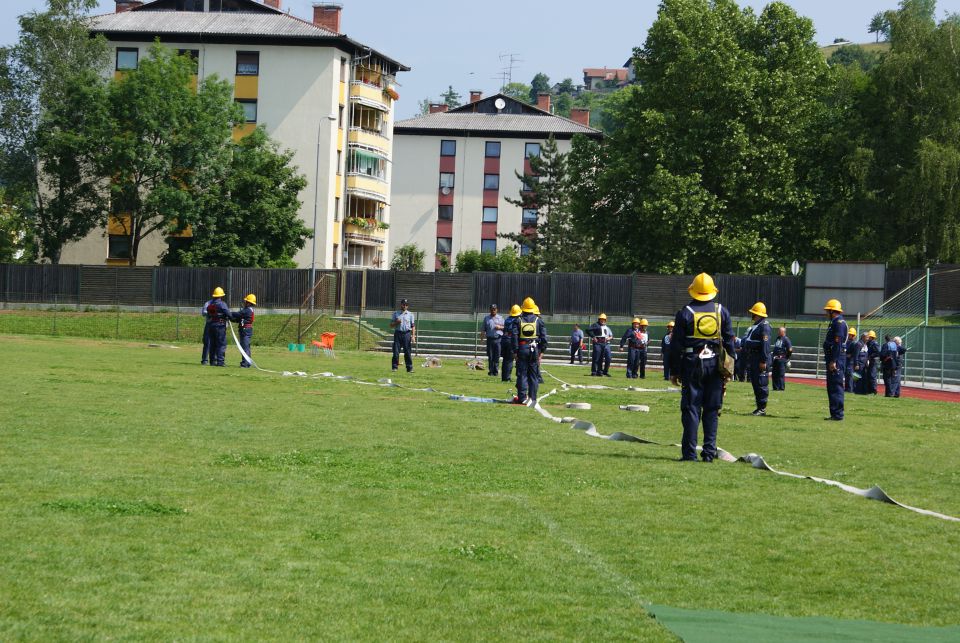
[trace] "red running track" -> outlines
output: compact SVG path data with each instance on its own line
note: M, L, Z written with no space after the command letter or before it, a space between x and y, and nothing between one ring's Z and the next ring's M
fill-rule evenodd
M943 390L937 390L905 386L901 386L901 397L944 402L960 403L960 392L956 392ZM825 386L825 380L808 378L792 377L787 376L787 381L792 383L823 387ZM878 383L878 395L882 396L885 392L882 383Z

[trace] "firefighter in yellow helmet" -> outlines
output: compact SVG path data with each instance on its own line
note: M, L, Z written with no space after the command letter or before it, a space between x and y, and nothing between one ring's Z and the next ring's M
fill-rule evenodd
M824 309L826 315L830 321L823 344L824 358L827 367L826 382L830 415L825 420L840 421L844 420L844 375L846 363L845 339L848 333L848 328L843 316L842 306L840 301L836 299L831 299L826 302Z
M613 335L612 331L607 324L607 317L605 313L600 313L596 322L589 327L588 333L591 338L593 343L591 365L591 376L603 376L610 377L609 370L611 362L611 351L610 344L613 339Z
M855 327L849 327L844 349L846 359L844 373L844 392L853 392L853 386L854 382L853 375L853 368L858 345L857 330Z
M513 336L516 331L515 327L516 323L522 312L519 305L513 304L509 311L509 315L504 319L503 326L503 334L501 340L501 349L502 363L500 371L502 382L511 382L514 367Z
M223 300L226 292L219 286L214 289L210 299L205 305L206 326L205 331L206 345L210 366L225 367L226 331L226 325L231 318L231 311Z
M619 346L621 352L626 347L627 355L626 378L644 378L647 346L649 342L649 335L647 331L648 321L635 316L632 321L631 328L627 329L621 339Z
M663 368L663 380L670 380L670 348L672 340L672 336L675 325L674 320L667 323L667 330L661 341L661 357Z
M748 330L742 344L742 351L748 356L747 368L755 397L756 409L751 413L756 416L766 416L766 408L769 394L768 379L768 367L771 361L770 338L772 333L767 318L766 306L761 302L757 302L748 311L752 317L753 324Z
M701 420L703 425L703 444L701 456L704 462L712 462L718 453L716 445L719 415L722 405L724 377L720 369L721 346L732 356L734 349L734 338L729 311L715 301L718 291L710 275L703 273L696 276L688 288L692 300L675 315L670 354L671 383L682 386L680 409L683 431L681 450L681 461L693 461L697 460L697 440Z
M539 384L539 367L540 355L547 350L548 337L544 323L536 313L539 309L532 298L526 297L521 307L521 314L516 323L516 330L513 340L513 350L515 355L517 375L517 396L513 402L519 404L536 404Z
M867 332L868 339L867 344L867 368L864 374L866 394L873 395L877 395L878 391L878 362L880 354L880 347L877 341L877 334L873 329Z
M253 331L253 326L255 314L254 309L258 303L255 294L251 293L244 298L244 306L237 312L232 313L231 317L233 321L237 322L239 333L239 341L242 351L240 367L244 368L250 368L251 362L246 358L251 356L251 342Z

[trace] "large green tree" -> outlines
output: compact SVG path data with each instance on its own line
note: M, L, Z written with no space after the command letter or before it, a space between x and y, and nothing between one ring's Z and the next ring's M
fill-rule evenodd
M419 272L423 271L426 252L418 247L414 242L397 247L390 265L390 270L401 271L414 271Z
M634 55L639 86L625 89L608 107L616 126L602 145L579 140L571 157L571 174L580 178L573 186L572 202L581 234L604 252L596 258L596 268L613 271L698 272L702 270L763 273L782 270L814 244L819 226L811 226L817 194L811 164L824 116L823 88L829 81L828 68L815 42L813 24L782 2L770 3L758 16L729 0L664 0L644 45Z
M91 38L83 21L84 14L98 5L94 0L50 0L46 11L29 13L20 17L20 39L14 46L0 49L0 182L6 185L9 202L16 205L39 256L53 263L59 263L63 245L83 237L104 220L103 204L106 185L95 170L95 156L106 113L101 72L107 61L107 46L102 37Z
M136 69L111 82L107 93L109 116L98 160L100 175L110 177L111 211L129 239L130 265L136 265L142 240L154 232L166 236L199 222L201 200L215 190L230 162L232 128L243 119L242 112L232 99L232 86L214 76L205 77L193 90L194 62L187 56L155 43Z
M254 267L258 268L295 267L294 256L312 235L299 218L300 201L297 196L306 185L306 180L290 163L293 153L279 150L262 128L258 128L228 148L229 163L226 172L204 192L198 200L191 239L183 249L172 247L164 262L177 265Z

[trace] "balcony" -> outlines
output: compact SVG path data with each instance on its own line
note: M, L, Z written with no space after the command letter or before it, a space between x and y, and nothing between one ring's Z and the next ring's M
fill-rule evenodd
M351 81L350 88L350 100L388 113L390 109L390 98L385 94L383 89L360 81Z
M387 198L388 184L382 180L365 174L353 173L348 173L347 178L346 192L349 194L354 194L361 197L379 201L385 203Z
M390 139L377 132L357 127L350 127L348 135L348 139L349 143L361 145L376 150L385 155L389 156L390 146L391 146Z
M354 244L370 246L380 246L385 243L386 231L386 224L380 223L375 219L355 218L351 217L344 220L344 235L346 240Z

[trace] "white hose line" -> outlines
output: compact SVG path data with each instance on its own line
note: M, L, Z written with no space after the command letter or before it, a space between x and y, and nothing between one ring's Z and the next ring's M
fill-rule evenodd
M541 368L541 373L545 374L562 384L565 389L609 390L627 391L636 392L655 392L659 393L668 392L668 393L681 392L679 388L646 388L633 386L621 387L617 387L595 384L588 385L580 384L574 384L567 382L556 376L549 371Z

